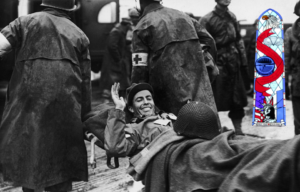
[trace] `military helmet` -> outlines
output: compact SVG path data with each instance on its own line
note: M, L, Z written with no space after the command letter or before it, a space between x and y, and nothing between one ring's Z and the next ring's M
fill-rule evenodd
M193 101L183 106L180 110L178 114L177 120L174 125L174 129L177 134L193 138L213 139L215 137L220 134L219 129L217 116L211 108L205 104L201 102L199 102Z
M77 9L77 5L75 5L75 0L43 0L41 6L42 6L48 7L55 8L67 11L73 11Z
M129 17L132 17L130 18L135 17L139 17L140 15L136 8L132 8L130 9L129 10Z
M298 1L295 6L294 9L294 14L297 14L295 15L300 16L300 1Z

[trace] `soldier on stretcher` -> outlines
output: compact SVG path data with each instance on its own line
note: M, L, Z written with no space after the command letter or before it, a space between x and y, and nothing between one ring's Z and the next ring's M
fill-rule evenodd
M142 180L145 185L145 191L161 192L170 191L224 191L228 192L237 190L242 191L299 191L300 186L297 181L300 171L297 167L299 158L300 136L289 140L263 140L247 136L235 135L232 130L221 134L218 129L217 118L211 108L200 102L193 101L180 108L176 122L172 121L173 115L159 115L153 102L151 85L143 84L133 84L127 91L128 108L134 115L133 122L125 124L125 100L118 96L118 87L116 83L112 88L112 96L116 106L108 114L107 125L105 129L105 148L110 155L121 157L130 156L130 165L127 171L136 180Z

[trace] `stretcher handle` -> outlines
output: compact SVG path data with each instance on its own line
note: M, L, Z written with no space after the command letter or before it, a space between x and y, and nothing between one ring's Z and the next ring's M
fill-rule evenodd
M111 169L115 169L119 167L119 159L116 157L114 157L114 166L111 164L111 160L113 157L108 155L107 156L107 166Z

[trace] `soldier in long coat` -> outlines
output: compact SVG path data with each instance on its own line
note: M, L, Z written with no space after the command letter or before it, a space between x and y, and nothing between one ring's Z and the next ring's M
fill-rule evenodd
M214 10L200 19L200 23L205 26L205 27L215 40L218 51L218 57L216 61L221 74L218 76L213 84L213 89L218 111L230 111L229 114L237 133L242 133L241 126L242 119L245 115L244 108L247 104L247 98L245 88L243 84L243 79L241 76L241 71L242 69L246 71L247 65L247 60L244 45L239 33L237 20L235 15L231 12L227 8L231 1L232 0L216 0L217 5Z
M107 48L106 49L103 63L101 71L101 75L99 84L100 84L101 97L104 102L108 101L111 97L110 91L111 87L115 82L119 82L121 86L120 90L122 96L125 96L125 91L130 85L130 79L128 75L129 58L128 57L128 48L126 42L126 37L127 33L131 26L129 19L123 19L123 21L115 26L111 31L108 38Z
M0 56L12 49L16 49L16 59L15 68L8 87L6 103L0 128L0 160L3 166L4 179L12 181L18 185L22 186L24 191L31 191L43 189L50 191L70 191L72 187L72 181L87 181L88 177L86 148L84 143L82 117L91 110L90 66L89 41L85 34L71 21L68 12L74 10L76 6L72 0L49 1L44 0L42 5L48 7L44 11L17 18L0 32Z
M168 8L161 5L159 0L140 0L142 15L133 33L133 52L132 59L133 65L132 82L136 83L141 82L147 82L151 84L154 90L154 100L159 109L177 114L180 108L190 100L195 101L201 101L209 106L217 113L207 69L205 65L200 42L210 46L210 51L212 56L216 57L216 50L213 38L207 32L197 21L191 18L186 14L177 10ZM215 69L213 65L211 69Z
M285 51L285 66L286 74L290 74L292 78L291 83L291 90L292 100L294 119L295 133L296 135L300 134L300 86L299 88L300 80L300 49L299 45L300 37L300 19L298 18L293 24L291 28L287 29L285 33L284 45ZM300 8L300 2L297 2L295 6L295 12L294 12L298 17L300 17Z

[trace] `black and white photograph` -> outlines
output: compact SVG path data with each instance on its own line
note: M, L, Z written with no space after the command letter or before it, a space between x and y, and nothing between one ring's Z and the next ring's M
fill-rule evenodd
M300 0L0 0L0 192L300 192L300 4Z

